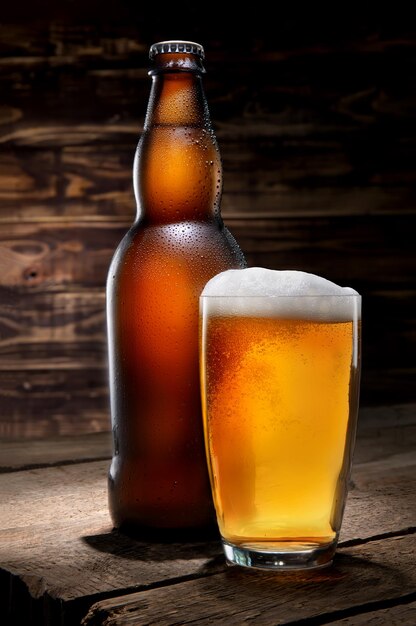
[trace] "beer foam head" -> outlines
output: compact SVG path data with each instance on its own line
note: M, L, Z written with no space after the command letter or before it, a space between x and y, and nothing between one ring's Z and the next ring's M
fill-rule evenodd
M349 296L359 296L358 292L349 287L342 287L320 276L302 271L288 270L274 270L258 267L224 271L214 276L205 286L201 295L211 297L209 307L210 314L225 315L276 316L324 321L340 321L360 318L359 298L353 298Z

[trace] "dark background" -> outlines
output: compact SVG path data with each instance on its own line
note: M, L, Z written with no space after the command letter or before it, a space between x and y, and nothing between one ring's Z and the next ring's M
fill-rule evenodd
M315 6L273 4L273 14L262 1L244 8L237 3L162 3L75 1L33 3L25 0L0 11L0 437L30 437L109 430L105 330L105 279L111 256L135 214L131 175L132 163L149 96L148 47L157 40L179 38L202 42L206 52L206 92L224 166L223 219L240 243L250 265L305 270L357 289L363 296L363 347L362 404L399 404L415 400L415 325L416 41L412 18L393 4L377 11L350 5L319 12Z

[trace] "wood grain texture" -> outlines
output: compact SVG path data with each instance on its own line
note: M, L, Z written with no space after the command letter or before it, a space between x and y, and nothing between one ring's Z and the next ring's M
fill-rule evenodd
M399 222L395 217L384 215L376 219L369 216L362 216L351 219L336 217L255 219L247 223L240 219L227 218L227 225L238 240L250 265L262 265L266 267L302 269L313 272L319 271L330 279L338 278L343 283L351 280L358 289L377 290L385 294L401 290L403 299L412 298L415 287L413 279L416 263L413 247L413 234L416 224L416 215L401 215ZM32 287L42 284L49 290L78 286L103 287L111 258L118 244L130 226L130 222L76 221L65 219L61 221L11 222L2 224L0 244L2 285L6 287ZM368 247L381 254L369 257ZM405 255L405 272L401 255Z
M109 432L95 432L77 436L73 435L58 436L39 439L32 436L30 445L23 439L10 440L6 439L0 440L0 473L53 465L66 464L111 458L111 436ZM391 457L410 452L416 447L416 405L412 404L371 407L360 408L359 414L356 444L354 454L354 466L359 466L365 463L376 461L388 461Z
M30 439L58 435L69 435L73 433L84 434L110 430L110 422L108 392L108 376L105 368L95 366L94 358L86 344L82 352L79 346L72 358L69 350L63 355L61 349L53 357L48 357L48 370L41 360L24 361L28 369L18 369L20 365L16 361L12 370L0 370L0 414L1 418L0 439L6 440L20 438ZM373 403L377 398L384 397L387 402L394 402L400 390L400 397L405 400L413 397L415 373L407 369L389 369L383 370L366 371L362 383L362 395L367 402ZM379 389L384 383L385 390L382 394ZM395 383L394 390L390 389L393 380Z
M110 419L108 401L108 385L105 371L87 368L75 370L58 368L57 371L51 363L51 369L26 370L9 372L5 371L0 372L1 389L0 394L1 404L0 439L7 440L25 439L30 440L55 435L69 435L75 432L80 436L86 434L106 431L110 431Z
M111 596L135 592L163 584L173 585L171 591L182 589L176 583L188 578L207 577L203 588L208 591L210 576L226 569L218 541L160 544L130 539L112 530L108 514L106 476L110 461L96 461L0 474L0 486L3 500L0 515L0 558L3 595L11 593L13 613L25 624L29 614L38 616L40 623L52 624L64 620L65 624L78 623L93 602ZM337 570L326 578L328 586L336 588L340 580L354 581L359 569L366 573L360 589L367 591L364 582L372 583L379 593L394 593L390 583L393 578L401 589L394 587L395 598L407 593L407 578L403 584L401 565L409 575L408 562L401 560L396 569L396 559L401 559L401 543L393 542L386 552L373 549L366 553L370 539L412 532L416 504L414 488L415 462L411 438L405 434L413 428L414 414L410 408L387 412L387 423L403 420L402 443L399 452L394 437L389 451L387 442L382 459L359 464L354 468L352 489L349 496L342 531L340 550L346 553L357 544L364 543L357 552L350 553L358 559L339 561L348 565L339 580ZM404 537L406 558L411 559L411 538ZM240 605L240 595L231 600L235 591L225 593L236 606ZM381 561L373 568L373 556L379 551ZM304 589L295 585L297 598L303 597ZM92 446L91 457L98 451ZM180 595L179 608L185 597ZM192 592L186 598L195 600ZM29 450L29 460L34 458ZM211 596L204 591L204 598ZM357 561L357 567L349 569Z
M0 291L3 298L0 308L0 343L1 363L0 368L5 370L22 369L23 364L29 369L38 369L54 365L66 365L73 368L80 367L81 363L99 367L103 365L103 344L105 337L105 296L102 290L66 290L65 285L59 284L60 278L64 283L66 278L61 275L50 281L44 278L39 263L36 267L33 263L29 280L34 283L31 294L9 289ZM83 353L82 344L88 344ZM39 292L39 287L45 291Z
M39 439L32 439L30 448L24 439L12 440L7 440L0 442L0 473L4 473L44 467L71 464L106 459L110 459L112 445L110 432L97 432L84 435L57 436Z
M101 126L80 126L55 127L44 125L25 132L34 146L24 144L24 134L11 140L13 149L1 144L1 125L0 133L0 220L21 218L28 219L67 216L79 219L101 215L109 220L119 217L131 221L135 212L131 173L135 148L141 132L141 124L118 127L104 126L105 140L100 146L88 145L101 130ZM416 192L405 180L388 186L379 181L370 181L364 184L359 181L350 181L340 176L339 157L330 142L312 141L307 143L311 156L302 158L298 155L302 147L300 140L288 150L279 146L277 138L247 137L232 140L225 136L219 139L223 163L224 181L222 211L224 218L257 219L261 217L345 216L413 213ZM238 135L239 127L237 123L226 131ZM54 136L58 146L42 146L46 139L50 145Z
M37 437L55 434L85 433L109 429L108 376L106 366L107 353L105 325L105 299L103 291L95 287L90 290L65 289L65 278L60 274L49 281L45 279L37 264L39 275L30 279L35 283L29 290L22 287L1 289L0 318L0 437ZM364 305L365 332L363 345L364 359L361 398L366 403L384 398L389 402L394 402L399 391L402 400L413 399L414 379L412 344L413 324L400 324L401 316L405 314L408 299L399 291L394 300L383 293L370 294ZM384 310L390 324L397 324L398 330L393 337L385 333L385 318L380 316L380 310ZM381 358L375 348L379 336L384 337L386 352ZM80 268L76 254L66 252ZM22 263L22 267L35 267L33 263ZM25 250L33 254L28 245Z
M48 290L66 289L74 286L100 287L102 293L109 264L116 247L129 226L127 223L117 224L102 222L84 222L74 223L71 219L59 224L46 222L2 224L2 237L0 241L1 267L3 277L2 282L3 287L35 287L41 284Z
M0 262L3 286L0 290L0 395L3 399L0 411L2 436L40 436L54 433L85 432L108 428L108 390L106 366L107 353L105 323L105 278L113 252L129 226L128 222L84 221L76 223L63 219L58 222L19 222L3 223L0 238ZM415 318L412 314L415 298L413 280L416 264L412 249L413 216L403 216L398 234L390 235L396 219L388 215L377 218L361 217L356 225L345 217L262 220L253 221L249 230L242 219L226 221L240 242L250 264L277 268L308 269L341 284L352 284L363 294L363 369L361 398L364 403L385 401L396 402L399 393L403 402L414 399L414 372ZM371 237L383 251L382 257L367 258L366 243ZM410 274L403 274L401 256L405 252ZM71 371L88 369L85 376ZM35 375L34 370L44 371L43 381L40 373ZM52 369L49 381L44 377ZM317 234L311 235L312 223ZM380 337L384 339L380 351Z
M218 541L158 544L128 538L112 530L108 514L106 476L109 460L64 464L73 456L84 461L102 454L105 443L99 435L83 439L71 437L40 442L34 446L20 442L0 444L0 456L18 463L16 469L38 464L59 463L53 467L0 474L2 505L0 512L0 606L5 607L10 598L10 610L15 624L78 624L93 602L163 585L178 593L179 609L184 605L183 588L187 599L193 599L193 586L189 595L179 582L204 577L203 589L209 591L209 581L215 574L226 570ZM355 585L352 606L359 606L356 578L364 572L361 587L365 594L369 585L372 593L394 593L395 602L406 592L408 580L402 577L402 566L406 567L407 577L411 570L402 559L400 546L413 538L402 533L411 533L416 503L413 482L415 460L411 454L414 449L412 437L415 418L414 405L363 410L357 448L360 463L355 466L352 487L343 524L340 552L335 569L318 574L319 587L315 577L285 578L272 593L280 594L283 588L299 602L311 589L314 595L323 583L337 593L337 601L343 602ZM238 594L232 601L233 586L227 586L222 597L242 607ZM380 436L384 443L382 453L373 454ZM386 550L376 548L373 540L382 537ZM153 596L147 605L149 610L156 610ZM394 436L384 438L384 429L396 432ZM384 565L372 561L376 551ZM110 611L107 604L99 604L99 611ZM406 547L404 559L411 558L411 549ZM371 598L361 596L361 602L366 605ZM111 606L111 611L121 602L119 598ZM250 610L261 605L253 600ZM400 589L390 584L394 578ZM132 608L137 608L134 594Z
M415 401L413 356L416 345L414 232L415 228L416 96L411 78L416 58L413 20L378 9L377 16L362 8L359 21L330 11L321 16L315 6L297 11L295 5L282 8L278 24L263 11L254 12L239 8L238 29L216 1L201 20L195 5L185 1L180 15L167 5L163 12L131 2L80 0L52 6L43 0L34 6L25 0L18 11L11 5L3 7L0 35L0 387L17 398L14 410L8 400L0 416L0 431L5 436L27 436L104 428L108 418L102 394L106 356L102 314L96 304L103 304L105 276L113 251L135 216L131 176L133 156L142 128L150 87L148 72L148 46L171 30L204 44L206 51L206 91L224 165L223 217L245 251L249 265L302 269L357 288L364 295L363 403ZM72 403L73 417L61 406L68 426L58 426L47 395L26 407L18 392L23 376L37 368L45 372L49 367L94 369L98 396L93 423ZM83 381L69 373L61 383L52 375L51 393L85 396ZM23 372L14 387L5 372Z
M2 580L0 602L3 607L10 588L13 600L11 610L18 623L27 623L28 614L38 614L40 623L54 623L65 616L65 623L79 624L80 619L95 596L108 595L119 589L129 591L166 581L193 575L204 575L223 567L222 559L215 559L221 553L218 542L161 545L132 540L112 531L108 512L106 476L110 461L101 461L0 475L1 490L4 498L0 521L0 556Z
M406 626L411 626L414 624L416 615L416 601L408 602L387 608L382 608L378 610L366 612L361 614L329 622L326 624L341 626L397 626L401 625Z
M416 404L382 407L361 408L359 412L356 445L354 453L354 466L371 462L383 461L394 455L416 450Z
M286 574L279 573L247 572L237 568L200 580L187 582L176 585L103 601L93 606L84 620L83 624L132 625L144 624L148 625L197 624L211 624L236 625L256 623L260 625L281 624L294 624L304 620L317 618L322 621L347 609L351 611L362 611L366 605L383 604L389 600L415 596L416 575L414 537L399 537L339 550L332 569L313 572Z
M38 293L36 283L32 288L34 293L25 293L23 289L0 289L2 297L0 305L0 438L33 438L56 434L84 433L110 430L108 390L108 376L106 366L107 353L105 331L105 300L103 290L79 291L55 291ZM29 279L35 283L40 280L36 276Z

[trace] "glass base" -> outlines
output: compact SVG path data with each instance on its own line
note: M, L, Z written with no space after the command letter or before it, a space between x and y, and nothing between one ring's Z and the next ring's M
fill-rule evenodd
M262 569L280 571L322 568L331 565L337 544L337 538L326 544L321 544L305 541L285 541L250 543L236 545L222 539L223 548L227 564Z

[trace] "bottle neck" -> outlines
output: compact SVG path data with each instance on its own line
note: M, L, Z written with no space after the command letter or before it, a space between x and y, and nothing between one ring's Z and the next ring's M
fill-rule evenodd
M134 181L138 218L152 222L165 223L188 220L206 220L218 215L222 183L222 169L220 156L211 123L200 71L193 71L173 69L155 72L152 76L152 85L143 133L137 149L134 167Z
M144 127L145 131L159 125L178 126L199 126L210 123L208 107L202 83L201 74L192 72L169 72L152 75L152 84Z

